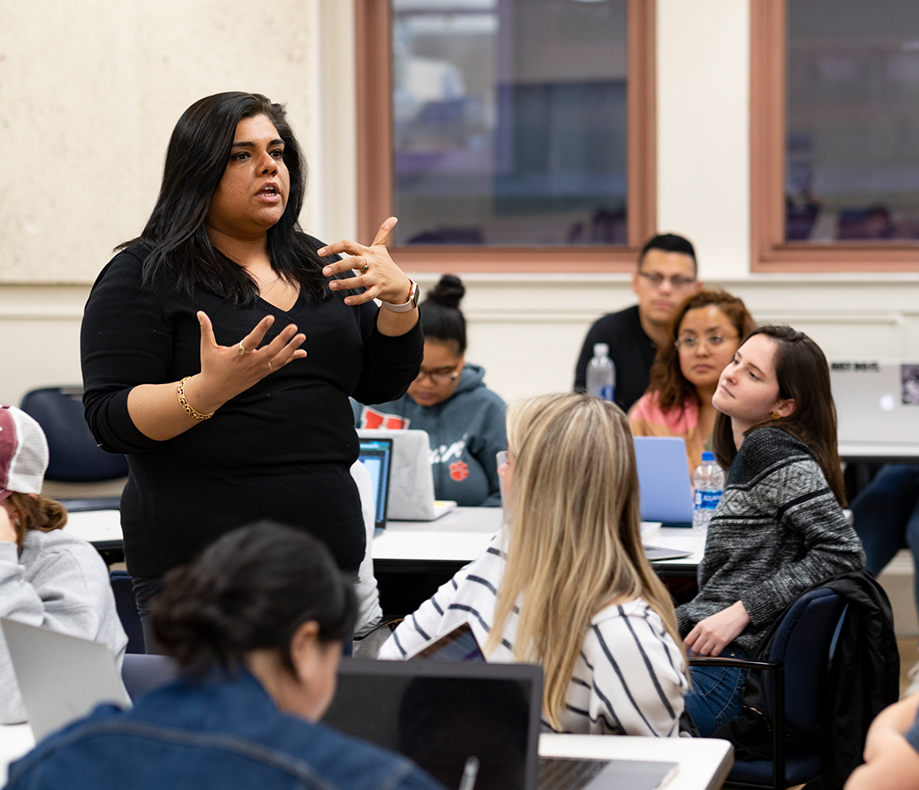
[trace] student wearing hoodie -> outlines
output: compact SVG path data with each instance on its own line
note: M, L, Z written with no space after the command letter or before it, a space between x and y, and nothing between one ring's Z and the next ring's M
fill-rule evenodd
M447 274L443 276L421 305L424 336L424 357L420 372L406 394L398 400L382 404L364 405L352 401L358 429L424 429L430 436L435 493L437 499L454 500L461 506L501 506L496 452L506 449L505 405L502 399L484 384L485 369L465 362L466 326L459 304L466 291L459 277Z

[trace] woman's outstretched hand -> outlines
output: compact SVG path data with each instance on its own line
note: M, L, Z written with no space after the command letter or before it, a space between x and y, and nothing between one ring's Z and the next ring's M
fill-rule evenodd
M750 622L750 618L742 602L738 600L735 604L713 615L698 622L683 641L693 656L718 656L724 648L740 635Z
M268 344L260 348L260 344L275 320L273 316L266 316L236 345L222 346L217 343L211 321L205 312L199 311L197 315L201 329L200 351L201 357L201 375L194 377L194 399L188 397L198 411L212 412L231 399L294 360L305 358L308 353L299 347L305 340L305 335L297 332L297 325L289 324Z
M347 253L350 257L327 265L323 270L323 275L330 276L351 270L359 270L358 275L345 279L331 281L329 287L334 290L365 289L363 293L350 295L344 300L347 305L358 305L375 299L392 304L403 304L408 301L411 284L409 279L390 257L386 244L391 231L398 221L395 217L390 217L381 226L369 247L352 241L340 241L322 248L317 253L323 257L334 254Z

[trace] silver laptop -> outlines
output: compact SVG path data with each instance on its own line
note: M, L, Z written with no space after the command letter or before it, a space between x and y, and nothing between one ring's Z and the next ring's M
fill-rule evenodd
M430 458L431 454L429 436L424 430L376 430L360 429L357 434L361 440L387 438L393 441L388 510L387 518L391 520L428 521L435 520L456 507L456 502L435 502L433 475Z
M29 721L36 741L89 714L100 703L111 703L127 709L132 705L119 675L114 659L107 645L3 618L0 622L6 641Z
M693 518L693 495L684 439L677 437L634 437L634 442L640 490L640 508L642 521L660 522L666 526L691 526Z
M876 444L915 445L919 439L919 363L887 359L834 360L830 364L831 387L838 417L838 440L840 444Z
M322 722L341 731L406 755L451 790L457 790L470 757L477 758L476 790L562 790L653 790L663 785L676 769L676 763L554 758L540 759L538 753L542 695L542 669L529 664L491 664L481 661L382 661L347 659L340 664L336 696ZM563 774L559 780L551 779L554 772Z

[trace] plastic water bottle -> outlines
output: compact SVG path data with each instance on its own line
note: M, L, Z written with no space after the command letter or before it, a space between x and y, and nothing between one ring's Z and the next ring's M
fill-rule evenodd
M703 452L702 462L693 475L694 497L694 506L692 532L698 548L704 548L708 526L722 496L724 484L724 474L721 467L716 463L713 452Z
M609 348L607 343L598 343L593 346L594 354L587 367L586 375L587 393L602 400L613 401L615 389L615 365L609 357Z

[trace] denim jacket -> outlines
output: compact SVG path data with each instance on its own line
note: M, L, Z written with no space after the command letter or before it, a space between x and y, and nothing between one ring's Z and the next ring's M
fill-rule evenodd
M197 790L204 788L278 790L443 790L439 784L405 758L341 734L321 724L314 724L279 712L269 695L248 671L242 668L235 678L213 677L201 682L180 680L141 697L134 708L124 712L110 705L101 705L88 717L48 737L30 753L9 767L9 790L48 790L60 788L78 790L187 788Z

